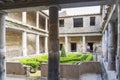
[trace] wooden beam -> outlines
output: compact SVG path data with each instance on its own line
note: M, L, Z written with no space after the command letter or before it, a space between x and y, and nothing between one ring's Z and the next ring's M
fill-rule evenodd
M54 0L56 1L52 0L54 1L48 0L28 0L30 1L26 0L21 0L19 1L15 0L15 3L10 3L12 4L6 3L6 5L0 5L0 10L10 9L23 8L29 7L27 8L31 7L35 7L39 6L37 7L43 6L58 5L62 6L60 7L63 8L74 7L89 6L101 5L108 4L114 4L116 0L113 0L112 3L108 0Z

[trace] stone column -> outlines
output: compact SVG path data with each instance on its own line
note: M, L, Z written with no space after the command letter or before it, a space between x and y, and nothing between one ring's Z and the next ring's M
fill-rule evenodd
M57 6L53 5L55 6L50 6L49 11L49 51L48 66L48 80L60 80L59 77L59 37L58 22L58 10L59 10L58 6Z
M45 22L45 28L47 32L48 30L48 19L46 17Z
M105 58L104 56L105 61L108 61L108 30L105 30Z
M117 80L120 80L120 4L119 2L117 6L118 12L118 24L117 31L118 29L117 33L118 37L117 35L117 51L116 64L117 77Z
M40 45L39 40L39 35L36 35L36 54L38 55L40 52L40 46L39 43Z
M6 14L0 13L0 80L6 80L6 64L5 60L6 48L5 47L6 43L6 39L4 38L6 38L6 34L5 23L5 15Z
M27 23L27 12L22 12L22 21L23 23Z
M83 46L82 44L83 48L83 52L86 52L86 38L87 37L83 36Z
M68 36L65 36L65 49L67 53L68 51Z
M115 70L115 27L113 23L111 21L108 25L108 34L109 32L108 39L108 70Z
M39 28L39 11L37 11L36 14L36 27Z
M105 34L103 32L102 39L102 54L103 52L102 57L104 57L104 53L105 45L104 46L105 42Z
M27 32L24 31L22 34L22 44L23 52L23 56L27 56Z
M48 36L46 36L45 39L45 53L48 53Z

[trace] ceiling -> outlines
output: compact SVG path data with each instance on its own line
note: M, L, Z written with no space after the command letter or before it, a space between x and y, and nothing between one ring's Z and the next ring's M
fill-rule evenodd
M76 7L91 6L102 5L109 4L109 5L114 3L117 1L115 0L0 0L0 10L8 12L19 11L31 11L42 10L47 9L50 7L48 6L56 5L60 7L61 8L71 8Z

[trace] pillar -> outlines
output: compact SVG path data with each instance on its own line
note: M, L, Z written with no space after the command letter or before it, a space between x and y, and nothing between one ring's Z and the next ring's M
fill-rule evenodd
M48 37L46 35L45 40L45 53L48 53Z
M27 22L27 12L22 12L22 22L25 23Z
M39 28L39 11L37 11L36 14L36 27Z
M5 32L6 34L5 23L5 14L1 13L0 14L0 80L6 80L6 64L5 59L6 47L5 49L6 42L6 38L5 40L6 35Z
M119 2L117 6L118 12L118 24L117 31L118 29L117 34L117 51L116 64L117 77L117 80L120 80L120 4Z
M53 5L55 6L50 6L49 9L49 51L48 66L48 80L60 80L59 77L59 37L58 22L58 9L59 11L58 6Z
M24 31L22 34L22 44L23 52L23 56L27 56L27 32Z
M86 52L86 38L87 37L83 36L83 52Z
M105 34L103 32L102 37L102 57L104 57L104 53L105 45L104 46L105 42Z
M108 38L108 70L115 70L115 27L113 23L111 21L108 25L108 35L109 33Z
M68 36L65 36L65 49L67 53L68 51Z
M105 58L104 56L105 61L108 61L108 30L106 28L105 33Z
M48 19L46 17L45 22L45 28L47 32L48 30Z
M36 35L36 54L38 55L40 52L40 46L39 43L40 45L39 40L39 35Z

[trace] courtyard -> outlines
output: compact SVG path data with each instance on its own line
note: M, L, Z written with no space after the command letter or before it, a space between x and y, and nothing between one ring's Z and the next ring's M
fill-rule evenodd
M58 80L98 80L120 80L120 57L119 59L120 53L120 0L50 0L52 1L46 0L1 0L0 3L0 80Z

